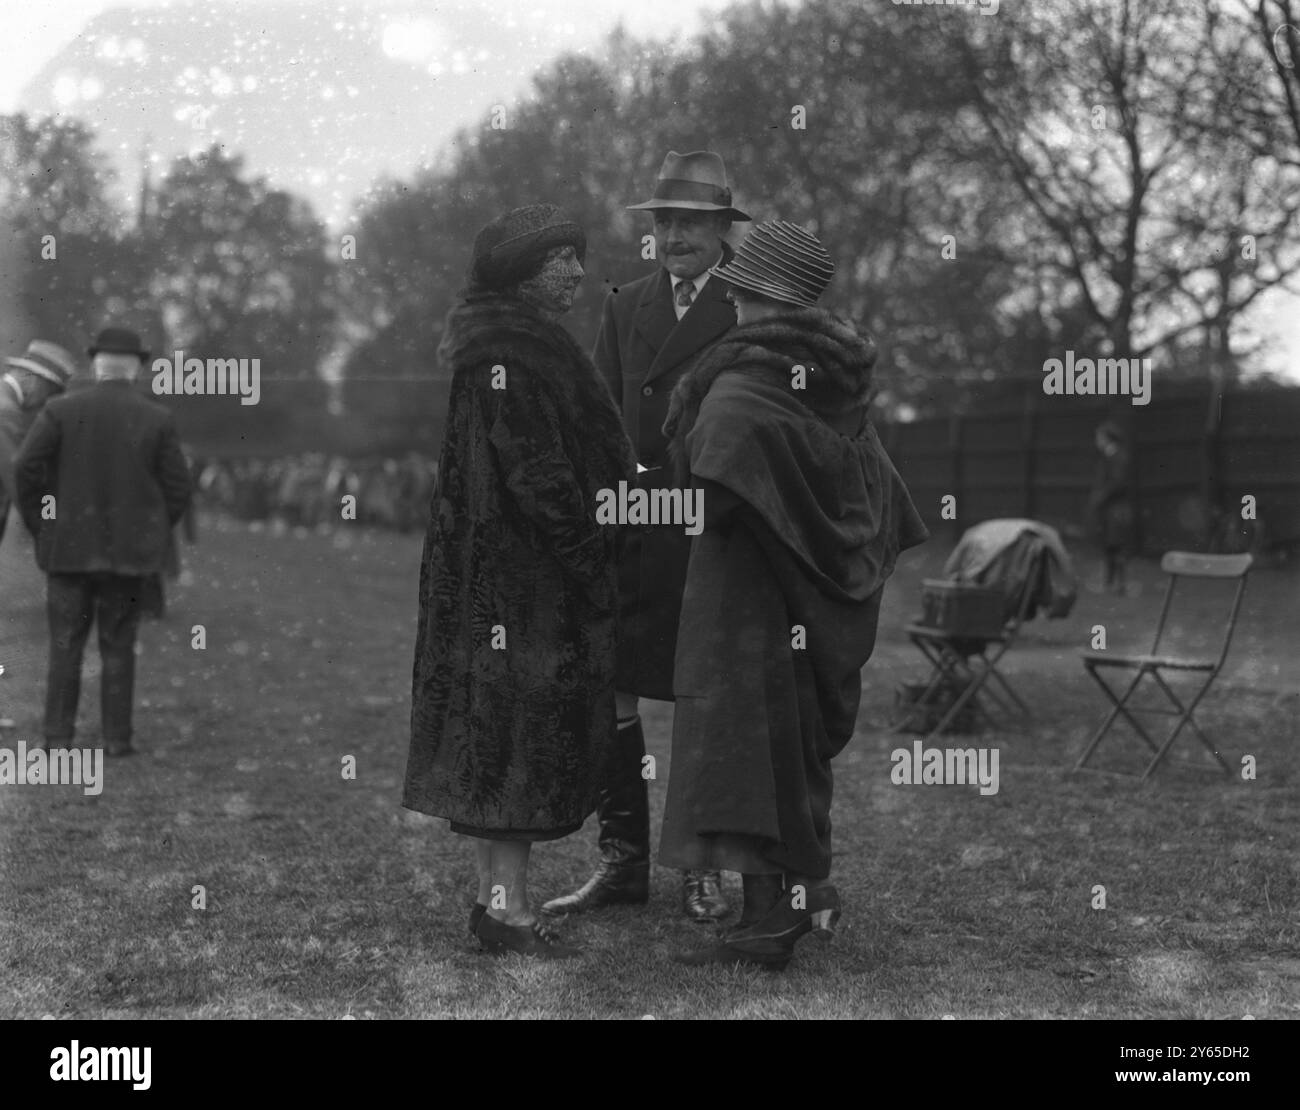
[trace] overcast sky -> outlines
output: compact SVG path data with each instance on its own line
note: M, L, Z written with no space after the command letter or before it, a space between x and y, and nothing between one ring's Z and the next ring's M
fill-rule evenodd
M636 38L686 41L730 0L523 0L151 0L0 0L0 34L8 49L0 73L0 111L67 114L91 126L116 178L111 186L124 211L133 211L145 155L156 179L177 156L196 154L215 143L245 158L247 170L308 198L319 215L336 228L353 213L356 200L382 176L409 177L418 167L443 159L457 130L480 124L492 108L531 95L533 78L563 52L602 53L609 33L619 23Z
M5 0L0 5L0 39L5 45L4 63L0 67L0 111L11 112L24 106L18 101L22 89L58 51L72 42L91 18L113 8L143 9L180 6L168 0ZM634 33L663 38L674 31L687 34L699 29L701 13L725 9L727 0L506 0L491 0L493 8L506 8L519 17L540 13L552 24L573 24L573 45L597 42L621 20ZM379 13L391 13L394 26L410 25L412 17L427 16L434 19L448 7L433 0L360 0L358 5ZM228 11L234 21L257 9L264 0L201 0L212 11ZM306 7L329 10L320 0L301 0ZM405 45L416 48L421 43L408 39ZM402 49L400 40L391 47Z
M217 138L249 156L251 171L268 173L274 184L306 194L323 217L335 225L350 210L360 188L382 171L404 176L420 161L433 155L456 127L479 121L497 96L526 92L532 67L562 51L596 47L619 21L637 37L689 37L730 0L302 0L304 44L313 36L324 41L318 92L333 102L303 103L302 85L274 87L276 76L257 69L258 51L249 49L248 73L225 73L231 29L257 37L257 11L275 0L0 0L0 40L6 47L0 71L0 112L65 110L92 125L118 170L121 187L129 197L136 180L143 131L154 144L152 162L161 167L178 153L175 134L165 135L146 123L146 99L156 112L158 96L129 101L133 126L122 126L121 98L132 94L116 75L137 72L156 88L174 83L175 90L162 98L169 113L217 109L211 125L190 128L185 139L198 149ZM349 95L363 94L330 71L328 55L340 35L352 35L363 53L425 82L433 76L439 89L435 116L408 120L403 99L383 87L381 105L360 101L349 138L341 126ZM221 24L208 50L203 41L181 40L182 60L162 67L137 40L78 41L90 20L114 11L131 11L143 22L166 7L198 10L205 25ZM1300 381L1300 299L1271 290L1251 314L1251 322L1284 347L1266 362ZM47 75L45 89L23 93L51 61L70 51L108 67L109 85L76 67ZM293 143L273 126L294 119ZM400 117L400 125L383 131L384 115ZM262 119L249 118L248 104L260 110ZM224 40L225 58L217 56L217 39ZM110 115L115 92L118 114Z

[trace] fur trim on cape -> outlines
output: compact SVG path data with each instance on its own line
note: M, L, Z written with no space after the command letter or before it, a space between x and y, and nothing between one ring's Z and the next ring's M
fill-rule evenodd
M805 389L790 391L810 412L820 417L843 419L846 413L859 412L864 418L872 396L872 371L877 351L872 338L859 334L850 323L820 308L793 308L787 312L730 330L679 382L673 392L663 430L670 441L670 457L680 478L685 464L685 440L697 420L700 406L719 375L730 373L757 378L789 388L795 365L806 367Z

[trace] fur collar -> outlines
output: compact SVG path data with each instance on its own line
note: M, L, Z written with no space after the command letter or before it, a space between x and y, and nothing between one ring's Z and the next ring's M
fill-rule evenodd
M588 473L598 490L636 473L636 459L607 386L588 357L564 327L521 299L495 293L470 295L449 311L438 351L439 360L450 372L501 365L521 367L540 381L557 400L562 417L566 417L581 431L577 437Z
M790 387L793 368L797 363L808 368L804 389L790 391L810 412L824 419L857 412L864 415L871 401L872 371L877 349L869 336L859 334L850 323L819 308L791 308L788 312L733 329L708 351L674 388L663 430L670 440L670 454L680 461L685 455L684 442L695 423L702 402L717 378L724 373L739 374Z
M562 326L522 299L500 294L472 294L453 307L448 313L438 351L439 360L448 368L471 365L513 350L530 352L535 356L544 352L559 361L566 361L578 354L586 362L586 355Z

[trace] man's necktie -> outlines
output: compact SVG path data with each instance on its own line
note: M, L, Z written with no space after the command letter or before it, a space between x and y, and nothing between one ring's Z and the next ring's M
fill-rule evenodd
M693 282L686 280L682 280L678 282L676 289L676 305L682 308L688 308L693 302L695 295L695 287Z

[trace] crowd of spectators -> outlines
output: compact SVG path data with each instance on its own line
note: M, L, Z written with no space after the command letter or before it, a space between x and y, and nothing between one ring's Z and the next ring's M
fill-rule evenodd
M436 462L413 452L402 458L354 460L317 453L275 458L201 459L193 463L199 506L211 512L223 513L242 521L280 521L291 527L318 528L346 520L405 533L420 529L427 523L428 504L436 474Z

